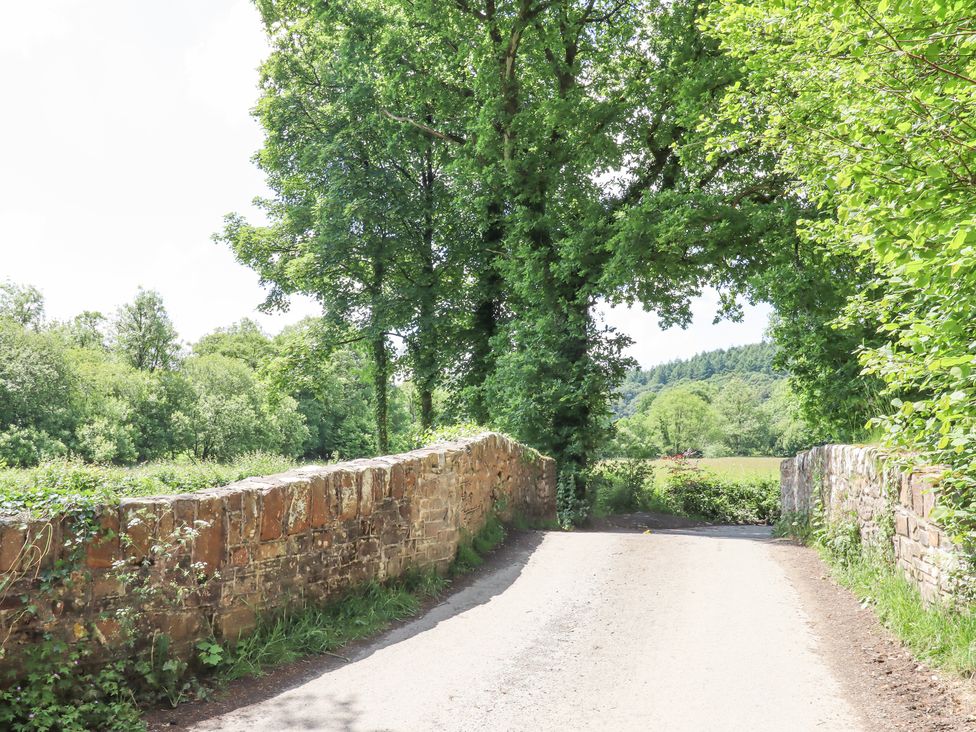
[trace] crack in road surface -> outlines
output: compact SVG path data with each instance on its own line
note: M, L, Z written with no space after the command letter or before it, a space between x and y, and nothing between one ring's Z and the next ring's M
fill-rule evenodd
M711 527L652 532L550 532L516 549L510 562L478 579L420 617L359 648L347 663L267 699L191 726L196 731L344 730L350 732L445 730L666 730L670 732L822 730L853 732L872 729L853 706L820 649L799 596L777 558L765 527Z

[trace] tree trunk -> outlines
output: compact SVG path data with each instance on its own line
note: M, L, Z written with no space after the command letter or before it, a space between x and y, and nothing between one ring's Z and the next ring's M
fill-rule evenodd
M415 360L415 376L420 404L421 425L423 430L430 430L433 426L434 417L433 406L433 391L440 377L437 337L437 307L438 285L434 262L435 253L434 206L434 187L435 181L431 148L425 152L425 163L422 180L424 199L424 220L422 260L420 278L418 332L417 337L417 352Z
M385 277L385 252L382 244L374 254L372 263L373 271L370 291L371 297L371 341L373 361L373 372L375 399L375 412L377 449L380 455L389 454L388 423L389 356L386 337L384 304L382 300L382 289Z
M488 223L482 237L482 250L486 256L478 272L477 293L471 327L471 360L468 371L467 383L470 394L469 407L473 420L482 425L489 425L491 416L485 393L485 384L495 369L495 354L491 341L498 332L502 295L503 281L494 264L496 253L502 250L505 235L501 205L495 201L488 206Z
M389 361L385 334L380 334L372 340L374 385L375 395L375 411L377 446L379 454L384 455L389 453L388 424L388 397Z

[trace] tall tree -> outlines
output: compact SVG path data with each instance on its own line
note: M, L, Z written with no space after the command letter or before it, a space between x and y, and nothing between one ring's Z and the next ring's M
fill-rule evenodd
M259 3L275 50L264 68L263 97L257 109L268 135L259 159L276 197L265 204L272 225L257 230L232 217L224 236L272 287L271 304L293 291L313 292L336 325L351 326L373 345L378 434L383 435L390 337L404 338L425 424L432 422L432 389L447 370L469 412L557 456L561 469L576 477L607 431L610 395L627 363L621 352L627 340L601 326L592 313L598 297L640 302L673 323L690 318L688 302L707 282L734 289L792 231L790 207L782 202L784 179L773 172L769 156L753 145L706 157L699 119L714 108L720 90L739 80L739 71L697 27L706 3L693 0L620 2L616 0L362 0L310 7L281 0ZM580 499L586 483L569 479Z
M209 355L216 354L241 360L253 369L257 369L270 358L272 347L271 340L262 330L256 322L248 318L245 318L227 328L219 328L201 337L192 347L194 355Z
M772 247L792 236L791 215L782 200L784 178L774 175L770 157L754 145L706 158L699 118L715 107L719 90L739 80L739 70L696 28L706 3L685 0L662 8L656 3L513 0L509 2L401 3L401 8L432 41L423 46L442 58L433 66L444 89L457 89L456 102L464 110L455 127L426 131L454 142L485 193L485 211L498 212L483 229L504 244L486 273L501 277L505 323L492 319L497 368L485 377L495 420L555 455L567 470L579 470L603 434L609 391L622 374L621 340L595 323L591 309L598 295L636 302L660 311L668 322L688 322L688 301L706 282L739 287ZM425 131L422 121L394 113L405 124Z
M463 214L447 212L447 144L401 124L386 113L382 98L398 98L421 118L433 122L437 104L413 92L422 81L393 84L389 67L406 68L411 64L409 47L397 33L396 19L375 2L351 2L311 15L289 3L267 2L260 7L275 51L264 66L263 96L257 112L268 133L259 161L277 198L264 203L273 225L256 230L238 217L230 217L224 236L241 260L256 268L273 289L269 304L277 303L289 292L303 291L317 296L337 333L353 332L368 343L372 356L378 447L388 449L388 391L394 367L392 339L402 339L418 390L424 427L433 424L433 393L450 359L445 344L450 343L448 321L457 316L462 274L452 246L464 235Z
M43 324L44 316L44 297L38 289L30 285L18 285L8 280L0 283L0 319L8 319L24 327L39 330Z
M79 347L103 350L106 346L106 340L105 329L106 319L104 315L97 311L90 311L86 310L74 317L66 326L70 339Z
M171 369L175 364L179 349L177 334L158 292L140 288L133 302L120 307L113 322L113 346L122 358L137 369L150 371Z

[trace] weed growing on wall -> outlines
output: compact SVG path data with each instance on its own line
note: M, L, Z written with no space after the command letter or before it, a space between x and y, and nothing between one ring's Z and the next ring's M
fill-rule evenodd
M19 668L9 670L0 699L0 721L13 730L56 730L60 732L86 732L90 730L140 730L138 707L163 701L173 706L207 692L195 677L190 662L172 652L170 638L157 630L146 634L146 614L200 604L217 574L206 574L204 565L184 561L200 527L179 526L167 537L149 546L147 556L137 561L118 560L105 579L117 583L128 602L115 612L103 612L91 622L75 624L72 639L44 630L27 651ZM5 644L19 623L35 618L43 629L50 618L41 615L72 601L72 595L93 579L83 561L88 545L118 538L123 548L133 548L128 532L118 536L99 527L100 510L83 506L69 514L70 535L52 566L42 569L41 559L51 547L49 543L39 549L35 541L26 540L19 572L5 576L0 598L14 588L17 579L36 578L31 600L8 626ZM212 660L220 647L210 641L199 651L202 664ZM112 646L125 655L121 660L106 661L109 634ZM130 522L129 529L146 520L143 516Z
M74 627L74 643L44 629L24 654L16 670L10 669L0 685L0 728L18 732L55 730L59 732L87 732L91 730L140 730L137 693L131 681L135 674L130 661L106 662L98 657L98 647L91 639L103 636L98 622ZM90 581L90 576L83 567L86 545L107 538L99 527L97 509L82 501L69 515L70 535L52 566L44 567L41 560L51 550L52 526L46 523L39 535L42 541L38 544L35 537L28 537L19 553L18 571L7 574L0 583L0 601L8 602L19 580L32 577L36 582L36 592L30 597L19 597L22 608L7 624L7 635L0 640L0 657L19 623L38 619L42 628L54 617L47 616L66 604L78 584Z
M814 532L815 540L833 564L842 567L848 567L852 566L861 560L863 550L861 533L856 514L851 513L838 520L818 522Z
M906 580L889 562L869 552L854 561L846 564L831 562L833 573L840 583L849 588L862 603L870 604L883 624L894 632L917 657L931 664L965 676L972 676L976 671L976 615L970 607L949 608L941 605L925 605L917 588Z
M449 571L450 575L455 576L469 572L483 564L485 556L504 541L507 533L505 527L495 511L488 516L485 524L477 534L471 536L463 532L458 547L456 555Z
M174 612L183 607L204 607L210 590L219 578L219 573L207 571L205 563L188 561L192 544L202 529L209 525L200 521L196 526L178 526L168 536L149 547L148 555L136 563L121 558L113 564L112 575L120 584L129 601L114 614L133 659L133 670L155 701L163 700L174 707L187 700L204 696L206 692L193 675L190 664L183 658L171 653L170 637L154 629L147 641L141 631L150 612ZM213 617L202 616L209 638L197 644L198 660L205 666L215 666L222 653L222 647L214 640ZM143 512L128 523L127 532L150 519ZM133 549L130 533L123 533L120 544L127 549Z

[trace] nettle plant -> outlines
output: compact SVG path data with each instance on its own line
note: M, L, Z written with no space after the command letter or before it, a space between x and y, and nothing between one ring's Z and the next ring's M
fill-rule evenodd
M98 649L90 640L99 632L97 625L76 624L72 629L74 639L67 639L55 629L56 616L70 603L77 588L92 578L83 565L87 544L100 538L97 507L82 501L61 513L65 530L58 557L46 567L44 559L52 552L55 533L53 523L47 522L28 534L16 558L16 570L7 573L0 581L0 603L9 604L19 601L19 609L6 621L6 631L0 642L0 658L5 657L15 631L30 623L39 629L37 636L0 683L0 727L18 732L29 730L61 730L68 732L91 730L132 730L141 728L134 693L128 683L125 661L109 661L96 666L94 662Z
M138 707L164 700L174 706L189 698L202 696L207 692L193 675L190 662L174 653L170 637L157 629L148 634L144 631L178 608L204 607L218 574L207 572L205 564L190 561L190 547L203 526L178 526L168 535L152 542L144 556L135 559L131 530L147 522L145 515L135 517L117 538L128 556L115 562L104 579L118 584L118 596L126 598L114 608L107 608L91 621L77 621L70 629L70 637L56 627L56 616L73 603L79 588L94 579L85 562L87 548L93 542L114 540L115 533L100 526L101 507L86 504L64 514L65 536L59 556L46 568L42 560L51 551L54 534L53 525L47 524L34 536L28 536L19 555L18 570L0 579L0 602L9 601L12 592L20 591L21 609L12 617L0 642L1 659L15 631L28 623L38 628L37 636L0 685L0 727L17 732L31 730L85 731L142 729ZM206 639L195 644L197 660L203 667L220 665L225 653L214 639L212 618L202 614Z
M208 526L206 522L199 521L193 526L179 525L167 536L151 543L145 556L136 562L123 558L113 563L112 574L124 590L126 603L115 611L114 618L118 622L123 643L134 656L133 670L143 681L148 690L175 707L190 698L205 696L206 690L193 675L188 661L172 653L171 638L154 627L146 647L139 647L140 640L146 636L140 632L146 625L155 625L152 619L186 607L204 608L220 576L217 572L208 573L206 563L190 561L190 548L202 529ZM215 641L213 615L201 612L200 617L205 626L206 639L197 643L198 659L204 666L218 666L223 658L223 647ZM130 521L127 527L128 532L148 522L148 516L143 512ZM131 533L121 535L121 544L130 554L134 548Z

